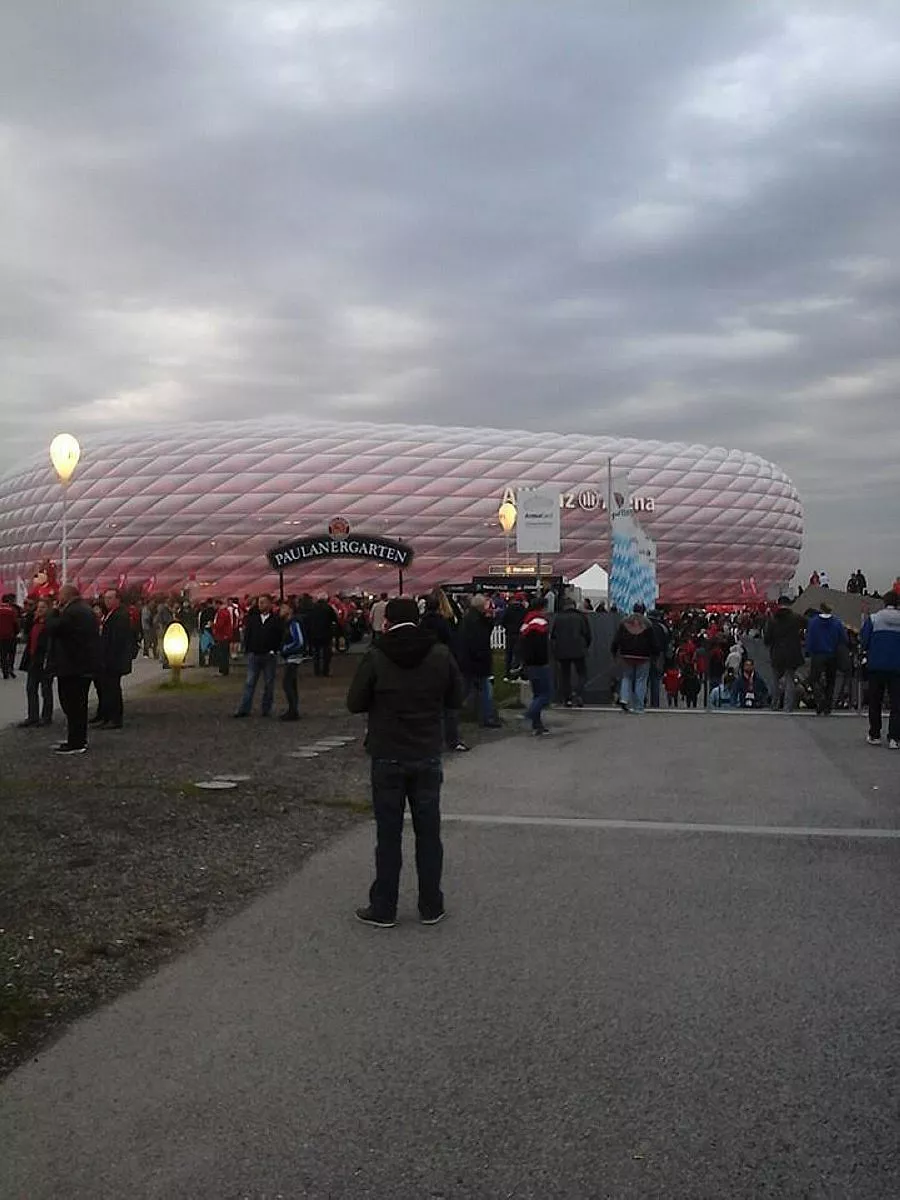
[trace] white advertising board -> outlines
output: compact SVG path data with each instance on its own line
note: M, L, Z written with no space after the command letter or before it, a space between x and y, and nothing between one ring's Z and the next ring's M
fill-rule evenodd
M558 487L517 488L516 548L518 553L537 554L555 554L560 552L560 504Z

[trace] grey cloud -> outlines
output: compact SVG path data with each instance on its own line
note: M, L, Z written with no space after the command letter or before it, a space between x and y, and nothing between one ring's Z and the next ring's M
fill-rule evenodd
M900 556L900 534L887 516L900 437L896 431L897 165L900 17L889 2L837 10L804 3L626 3L454 0L327 0L161 0L156 4L57 4L38 0L0 15L0 160L10 185L0 203L0 469L62 428L285 413L545 428L736 445L775 459L795 478L807 504L809 564L888 578Z

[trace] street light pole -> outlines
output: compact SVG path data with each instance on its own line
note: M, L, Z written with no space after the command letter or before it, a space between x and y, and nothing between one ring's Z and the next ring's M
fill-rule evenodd
M58 434L52 441L50 447L50 459L60 481L62 489L62 522L61 577L62 585L68 581L68 539L67 516L67 486L80 459L80 445L71 434Z
M61 481L62 493L62 540L61 563L61 580L62 584L67 584L68 566L68 541L67 518L67 481Z

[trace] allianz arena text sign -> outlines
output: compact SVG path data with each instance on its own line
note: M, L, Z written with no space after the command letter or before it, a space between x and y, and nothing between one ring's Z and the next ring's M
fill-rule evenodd
M569 511L596 512L605 512L607 508L607 498L598 488L587 487L559 493L559 505L561 509ZM634 495L628 498L628 505L632 511L640 513L653 513L657 510L654 496ZM504 489L500 503L516 503L517 488L508 486ZM621 492L615 492L614 497L615 504L620 508L626 503L626 499Z
M398 541L362 534L337 537L325 534L301 538L274 547L267 552L267 559L272 568L279 571L291 566L314 562L329 558L346 558L371 560L393 565L401 570L411 565L415 551L408 545Z

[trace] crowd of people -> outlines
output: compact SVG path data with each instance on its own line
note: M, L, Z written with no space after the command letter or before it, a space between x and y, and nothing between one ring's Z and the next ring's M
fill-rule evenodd
M83 753L81 710L94 687L97 707L86 723L106 730L124 726L122 682L137 655L158 659L166 670L165 631L176 620L196 639L198 664L228 674L236 656L242 655L247 675L234 717L249 718L262 680L261 714L273 715L279 667L284 701L281 721L300 720L300 667L308 661L313 677L329 677L334 655L367 638L376 647L382 638L389 596L299 595L280 600L268 595L208 599L194 605L187 596L128 597L112 587L91 602L68 590L56 597L31 596L20 609L11 595L0 601L0 665L4 678L15 677L17 640L23 643L18 669L26 675L24 728L50 724L54 705L52 679L65 679L66 639L72 616L84 630L83 610L90 611L96 639L86 652L88 691L84 701L63 683L60 704L76 711L75 727L59 752ZM884 680L878 663L881 646L892 632L899 588L886 595L887 616L877 614L858 631L847 628L825 602L802 616L785 596L775 605L756 603L738 611L692 609L646 612L642 605L619 617L613 640L613 702L627 712L640 713L647 707L735 709L775 708L789 713L806 706L823 715L850 703L849 679L863 679L875 709L887 699L892 711L899 709L889 659ZM548 732L542 715L556 696L567 708L584 706L591 638L590 603L557 591L454 594L439 588L414 599L420 629L447 649L461 673L464 701L471 701L478 724L490 729L502 725L494 698L495 650L502 646L505 681L528 680L532 694L524 716L536 737ZM449 707L443 717L444 749L460 753L470 748L460 735L459 712ZM767 678L756 667L753 641L765 644L772 667ZM861 571L850 578L858 595L867 585ZM880 738L880 716L869 733Z

